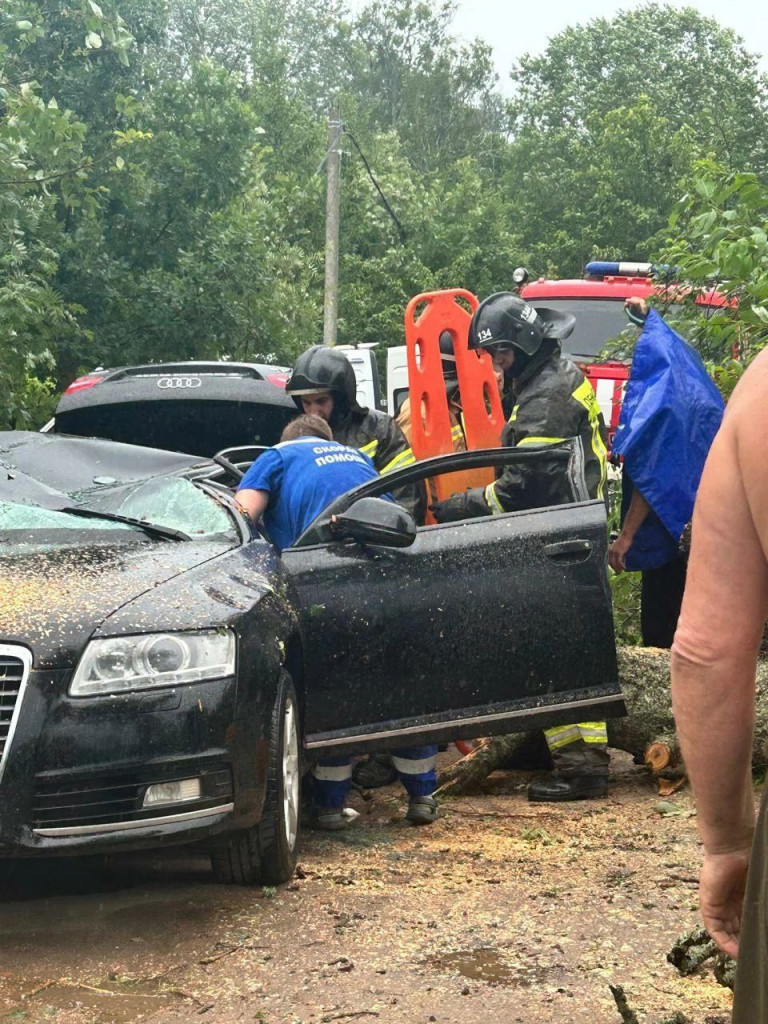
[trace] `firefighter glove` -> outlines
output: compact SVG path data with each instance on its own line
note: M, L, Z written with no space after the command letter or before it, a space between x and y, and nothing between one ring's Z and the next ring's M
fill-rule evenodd
M452 522L472 517L480 514L471 507L472 490L464 493L456 494L430 505L430 510L438 523Z

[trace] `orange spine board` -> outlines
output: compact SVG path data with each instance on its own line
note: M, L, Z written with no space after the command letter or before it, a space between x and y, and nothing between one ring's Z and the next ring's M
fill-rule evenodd
M479 304L476 296L466 290L453 289L416 295L408 304L405 314L405 328L412 423L412 447L417 460L452 451L451 427L439 346L439 336L446 330L452 334L462 406L466 442L469 449L499 446L504 421L500 398L489 354L468 349L468 333L471 315L458 300L463 300L473 312Z
M416 295L406 306L405 323L413 452L417 460L452 452L454 447L439 345L440 334L447 329L452 335L462 407L462 422L467 448L499 447L504 419L490 354L469 349L467 337L472 314L479 304L477 297L466 290L452 289ZM495 478L492 470L471 470L435 478L434 487L438 497L442 498L468 487L484 486Z

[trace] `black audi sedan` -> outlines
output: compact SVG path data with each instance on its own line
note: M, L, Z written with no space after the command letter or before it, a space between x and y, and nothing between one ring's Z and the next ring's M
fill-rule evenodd
M606 572L605 506L584 497L577 447L454 453L408 467L339 497L282 556L237 508L231 487L258 450L224 453L213 460L126 444L48 433L8 432L0 440L0 856L98 853L195 841L208 849L217 878L240 883L285 881L293 872L300 829L300 775L317 755L458 739L622 714ZM417 529L406 511L377 495L436 472L505 464L516 459L560 460L573 489L572 503Z
M92 372L73 381L59 399L53 419L44 427L43 431L98 438L210 457L223 448L246 443L265 445L277 444L284 425L297 413L295 403L285 392L285 382L290 373L290 368L263 364L220 361L182 361L170 363L142 364Z

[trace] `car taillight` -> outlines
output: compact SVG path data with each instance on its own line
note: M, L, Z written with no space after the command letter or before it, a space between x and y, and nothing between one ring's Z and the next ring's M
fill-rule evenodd
M285 388L291 373L285 372L275 373L267 374L266 379L275 386Z
M102 377L97 375L87 375L76 379L65 389L64 394L70 394L77 391L91 387L99 383L102 379Z

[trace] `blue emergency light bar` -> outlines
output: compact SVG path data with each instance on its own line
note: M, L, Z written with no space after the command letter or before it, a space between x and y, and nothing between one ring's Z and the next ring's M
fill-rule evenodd
M616 276L627 277L662 278L668 281L675 279L678 273L678 267L666 264L654 264L643 262L617 261L592 261L586 265L585 272L591 276L596 277Z
M585 268L586 273L596 276L650 277L655 270L651 263L599 261L588 262Z

